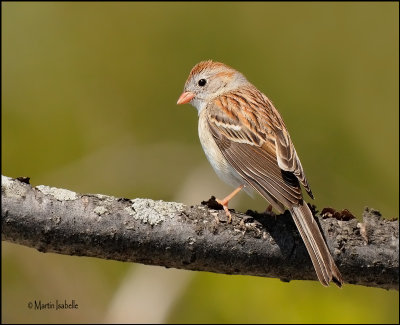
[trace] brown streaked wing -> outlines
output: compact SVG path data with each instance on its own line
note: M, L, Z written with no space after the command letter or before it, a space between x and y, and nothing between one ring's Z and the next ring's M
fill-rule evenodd
M269 107L268 113L270 114L270 118L276 122L273 123L274 127L276 146L276 151L278 163L279 167L284 170L293 173L304 187L311 198L314 198L311 190L307 180L301 163L289 134L285 125L279 113L273 105L271 101L263 94L261 92L265 106Z
M266 133L259 132L259 128L253 127L252 121L246 118L243 114L238 112L238 105L243 105L243 103L234 103L225 98L215 100L213 105L207 107L208 113L208 121L213 137L225 158L240 175L274 206L279 211L283 211L283 205L290 206L302 202L302 196L300 186L297 180L289 182L284 178L276 157L276 151L275 142L270 139Z
M278 163L279 167L286 171L293 173L304 187L311 198L314 198L304 172L300 161L293 144L286 130L278 130L276 133L276 141L277 155Z

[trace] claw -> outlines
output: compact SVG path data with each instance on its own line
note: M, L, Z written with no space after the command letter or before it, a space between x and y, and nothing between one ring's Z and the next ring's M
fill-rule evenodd
M230 212L228 208L228 201L216 199L217 202L221 205L222 205L228 219L227 223L231 223L232 221L232 217Z
M270 216L273 216L275 219L276 221L276 214L274 213L273 208L271 204L269 204L269 205L266 209L264 213Z
M231 199L245 186L243 185L242 185L237 188L231 193L222 200L216 199L216 200L219 204L223 206L225 212L228 219L228 223L231 223L232 221L232 217L230 212L228 208L228 204Z

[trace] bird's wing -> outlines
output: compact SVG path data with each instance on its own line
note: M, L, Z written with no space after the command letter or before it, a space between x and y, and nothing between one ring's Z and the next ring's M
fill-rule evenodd
M270 114L275 115L275 122L274 126L276 150L277 158L279 167L283 170L293 173L300 182L304 187L310 197L314 198L305 174L301 163L286 127L279 113L273 105L265 95L261 94L267 106L270 110Z
M283 211L283 206L293 206L302 202L302 195L299 181L308 186L299 160L287 132L284 124L279 114L266 97L255 89L246 89L246 97L240 90L217 97L207 108L207 117L210 130L216 143L224 156L236 171L279 211Z

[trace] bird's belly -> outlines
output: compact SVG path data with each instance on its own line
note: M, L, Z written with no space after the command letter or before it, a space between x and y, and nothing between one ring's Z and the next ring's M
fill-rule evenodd
M238 174L234 168L229 165L227 161L222 154L215 142L209 129L209 127L205 117L200 114L199 119L199 126L198 124L200 142L208 160L216 173L222 180L233 187L237 187L243 185L247 185L244 179Z

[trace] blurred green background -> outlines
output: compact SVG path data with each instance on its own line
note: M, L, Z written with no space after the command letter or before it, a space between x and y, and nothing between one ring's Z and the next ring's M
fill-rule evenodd
M399 174L398 72L399 66L398 3L67 3L9 3L2 3L2 174L11 177L30 176L32 185L44 184L78 191L134 198L144 197L196 204L214 194L222 198L230 189L216 178L203 153L197 137L197 112L191 105L177 106L176 101L192 66L201 60L212 59L226 63L239 70L274 102L288 126L320 209L327 206L349 210L360 217L365 205L380 210L386 218L398 216ZM35 322L163 322L346 323L399 323L398 292L347 285L341 290L335 287L324 288L318 282L302 281L282 282L272 279L173 270L90 258L43 254L29 248L2 242L2 321L6 323ZM27 308L27 302L40 299L44 302L73 298L79 305L78 311L35 311ZM232 207L240 210L265 208L266 203L259 198L254 200L242 194L232 201Z

